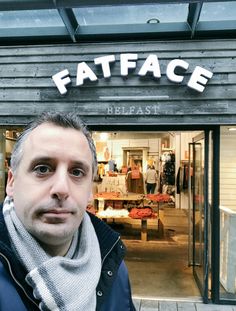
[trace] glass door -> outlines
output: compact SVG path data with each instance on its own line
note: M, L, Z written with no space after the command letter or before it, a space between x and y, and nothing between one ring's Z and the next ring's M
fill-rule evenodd
M189 144L189 190L189 225L190 223L189 232L189 262L193 267L193 274L202 295L204 302L208 302L208 276L209 272L208 251L208 216L209 212L208 201L208 181L209 167L208 163L209 149L209 132L206 133L202 133L193 139L193 142Z

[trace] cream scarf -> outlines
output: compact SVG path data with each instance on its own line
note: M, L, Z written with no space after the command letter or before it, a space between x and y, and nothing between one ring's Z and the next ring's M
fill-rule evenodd
M89 216L85 213L80 234L76 232L69 250L65 257L58 256L52 257L45 252L34 238L27 231L15 213L13 198L6 197L3 208L4 217L15 253L27 270L26 281L33 289L34 296L40 300L40 310L47 311L94 311L96 308L96 288L100 277L101 269L101 255L97 237Z

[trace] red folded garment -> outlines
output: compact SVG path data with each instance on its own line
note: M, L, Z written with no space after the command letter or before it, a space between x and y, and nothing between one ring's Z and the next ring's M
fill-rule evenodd
M154 212L153 212L151 208L132 208L132 209L129 214L129 217L136 219L149 218L155 218L156 216Z
M167 194L161 194L157 193L159 194L150 194L146 195L146 198L152 201L159 202L168 202L170 200L170 196Z

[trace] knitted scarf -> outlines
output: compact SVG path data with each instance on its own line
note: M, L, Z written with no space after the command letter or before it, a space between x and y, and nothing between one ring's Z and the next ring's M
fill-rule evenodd
M80 233L76 232L68 252L64 257L60 256L52 257L45 252L40 245L26 229L15 213L13 198L6 197L3 208L3 213L6 224L15 253L27 270L26 281L32 287L35 298L40 300L39 309L45 311L94 311L96 308L96 288L100 277L101 269L101 257L100 250L96 234L94 228L88 215L85 213L81 226Z

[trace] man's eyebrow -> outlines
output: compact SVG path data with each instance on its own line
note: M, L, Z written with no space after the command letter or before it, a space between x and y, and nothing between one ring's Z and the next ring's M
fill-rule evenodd
M57 163L57 159L52 157L44 156L39 156L31 160L29 168L31 169L36 165L42 163L56 164ZM89 170L91 166L91 165L85 161L75 160L72 159L69 165L74 167L77 166L82 168L86 171L90 171Z
M75 166L82 167L84 170L89 171L89 170L91 166L92 165L88 165L90 164L84 161L79 161L75 160L77 161L71 161L72 166Z
M55 159L51 158L52 157L42 156L38 156L40 157L33 158L30 162L30 167L32 167L36 165L36 164L43 163L50 163L55 162Z

